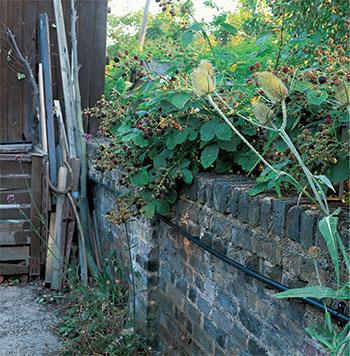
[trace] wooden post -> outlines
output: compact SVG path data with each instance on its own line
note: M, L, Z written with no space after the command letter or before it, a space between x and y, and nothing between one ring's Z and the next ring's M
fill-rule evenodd
M42 179L42 155L34 153L32 155L31 187L31 209L30 218L32 223L31 236L30 259L30 268L29 272L30 276L40 276L40 250L41 240L39 235L38 237L38 233L41 234L41 205L42 185L41 187ZM36 231L32 230L35 229Z
M56 210L55 226L54 239L54 245L53 250L54 258L52 262L52 278L51 289L59 290L60 284L60 280L62 276L62 265L63 261L62 258L64 255L61 249L62 229L61 221L62 223L62 214L65 195L59 195L57 199ZM66 189L68 171L66 167L59 167L58 184L58 189L62 190Z
M62 6L61 0L53 0L56 21L58 42L60 63L64 98L65 106L65 111L66 117L69 148L69 158L77 157L77 146L78 142L76 142L76 111L74 105L74 93L72 89L72 80L70 68L68 50L64 21Z
M40 24L41 53L42 61L44 82L45 104L47 127L47 133L48 143L50 179L52 184L56 186L57 182L56 154L55 149L55 144L54 125L52 107L53 109L52 94L51 67L50 52L49 29L48 18L46 13L39 16Z
M48 154L47 140L46 119L45 105L44 88L43 71L42 67L42 63L39 63L39 89L40 109L40 114L41 120L40 125L41 123L41 135L43 151Z
M55 213L51 213L50 218L49 229L48 248L46 260L45 282L46 283L52 283L52 277L53 255L53 251L55 243L54 244L54 239L55 225L56 215Z

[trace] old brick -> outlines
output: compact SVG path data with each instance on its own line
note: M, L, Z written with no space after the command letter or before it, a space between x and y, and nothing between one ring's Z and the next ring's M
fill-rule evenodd
M249 202L248 213L248 221L249 225L253 227L257 227L260 223L260 201L257 199L252 199L250 203Z
M225 345L227 337L226 333L216 327L209 319L205 317L204 320L204 328L206 331L209 337L216 341L214 342L223 348L225 347Z
M287 214L286 223L286 236L294 241L300 241L300 219L301 213L307 209L307 207L303 206L294 206L289 209L289 210Z
M247 223L249 219L248 216L248 210L250 201L250 197L248 193L249 192L246 192L242 191L241 196L239 201L238 212L238 217L241 222L246 223Z
M281 338L281 336L279 332L276 328L266 329L264 341L265 345L269 348L269 350L273 351L280 356L289 356L290 354L288 348L288 342L285 338Z
M207 335L206 330L199 327L199 324L194 324L194 334L193 332L194 337L199 343L206 353L204 354L211 354L211 351L213 343L212 339Z
M213 206L213 182L208 180L206 183L205 190L206 188L206 201L205 203L209 208Z
M262 326L260 322L254 316L249 313L244 309L241 309L239 313L239 318L243 326L255 336L258 338L260 337L262 329Z
M238 208L240 199L241 191L240 189L236 188L237 189L233 189L231 194L230 201L230 212L232 216L232 217L236 218L238 215Z
M185 295L186 295L187 289L187 284L185 280L179 278L178 280L177 278L176 284L176 288L181 291L182 294Z
M203 315L208 315L212 309L212 308L208 302L200 295L198 295L198 306L200 310L201 311L205 314Z
M200 241L207 245L207 246L211 247L212 245L213 239L213 235L207 232L204 232L204 233L200 235Z
M188 294L188 298L194 303L196 302L197 292L195 289L191 288L190 287Z
M199 325L200 323L200 313L195 307L188 303L186 303L184 309L185 312L190 320L195 324Z
M229 234L232 224L231 224L225 220L220 218L216 218L213 223L213 232L220 237L224 237L224 236Z
M307 248L309 248L314 245L315 239L315 230L317 219L319 214L315 211L307 210L301 214L300 223L300 235L302 244Z
M227 243L226 241L222 241L219 237L219 239L216 239L213 244L213 249L218 252L224 255L228 254L227 253Z
M248 350L252 355L267 356L268 356L267 351L262 347L253 339L249 339L248 344Z
M260 216L261 224L260 228L264 231L267 232L271 229L271 225L272 217L271 219L272 213L272 199L267 197L263 199L262 200L260 204Z
M220 291L219 291L217 300L217 304L219 308L231 314L231 315L235 315L237 312L237 306L232 297Z
M281 237L284 237L285 231L286 218L288 210L294 205L294 203L281 201L277 199L273 201L272 212L272 232L277 235Z
M228 182L216 182L218 183L214 184L213 191L213 208L222 213L226 212L227 207L229 194L230 186Z
M226 313L216 309L214 309L212 315L212 317L216 324L218 328L224 330L225 332L229 334L232 333L232 330L234 322L226 316Z
M251 236L248 230L244 230L238 227L233 227L231 231L231 243L237 246L247 250L250 251L252 250L251 241Z

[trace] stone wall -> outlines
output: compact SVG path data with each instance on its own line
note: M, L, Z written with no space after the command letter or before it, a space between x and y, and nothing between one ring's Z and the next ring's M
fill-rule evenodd
M93 183L93 198L99 221L99 231L105 257L112 251L122 265L128 266L128 252L125 248L126 242L126 227L131 245L137 245L131 250L137 276L137 306L138 316L143 319L139 328L153 340L154 347L169 355L236 356L319 356L328 354L304 330L306 326L315 324L322 326L323 315L319 311L296 300L279 300L272 296L276 291L239 271L205 251L156 218L151 221L141 218L115 228L104 219L104 215L114 207L119 189L120 172L116 171L102 174L95 172L90 164L89 176ZM317 230L318 212L303 203L297 206L294 198L280 201L270 194L252 198L247 193L254 184L252 180L236 176L221 177L200 173L192 186L184 188L170 217L171 221L215 250L253 270L289 287L298 287L317 284L313 263L305 251L312 246L319 246L322 252L326 252L323 240ZM325 253L318 259L322 281L329 286L335 286L329 270L331 264ZM344 239L348 238L348 220L343 220L347 223L342 225L342 234ZM94 151L90 145L90 160Z

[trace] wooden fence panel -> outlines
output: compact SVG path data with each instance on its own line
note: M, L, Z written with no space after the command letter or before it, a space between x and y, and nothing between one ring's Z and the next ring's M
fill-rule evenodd
M32 140L32 130L34 119L33 90L28 79L18 80L17 73L26 74L24 66L20 62L15 60L8 62L9 43L7 42L6 29L10 28L15 35L18 46L24 55L28 57L33 71L36 76L37 64L40 60L40 46L36 34L38 26L38 18L40 14L46 12L49 18L50 25L55 25L55 19L52 1L48 0L33 0L29 1L17 0L0 0L0 142ZM78 22L77 28L78 42L78 59L81 66L80 72L82 104L83 108L94 105L104 92L104 82L106 47L107 0L77 0ZM56 33L54 26L51 26L50 30L52 57L52 75L54 99L63 100ZM62 0L63 9L65 17L67 37L70 32L70 0ZM90 132L95 132L97 128L96 123L92 122L89 129Z

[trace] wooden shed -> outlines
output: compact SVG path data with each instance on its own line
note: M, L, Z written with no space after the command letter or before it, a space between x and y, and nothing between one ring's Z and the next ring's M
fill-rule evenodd
M47 217L48 202L47 185L44 172L44 155L36 150L37 117L33 91L26 69L22 62L13 56L14 48L6 33L9 28L14 35L19 49L28 60L36 81L38 83L38 69L41 58L39 27L39 15L46 13L48 17L53 99L63 101L62 81L59 60L54 8L52 0L0 0L0 7L0 275L19 274L40 275L40 267L43 263L43 246L42 238L46 233L38 216ZM83 108L94 105L104 92L106 53L107 0L74 0L78 16L77 28L78 48L78 60L81 65L79 75L82 104ZM69 40L71 17L71 0L62 0L62 4L68 44ZM97 129L97 122L84 122L86 132L95 133ZM8 201L11 194L15 195L16 201ZM26 219L30 217L30 224Z

